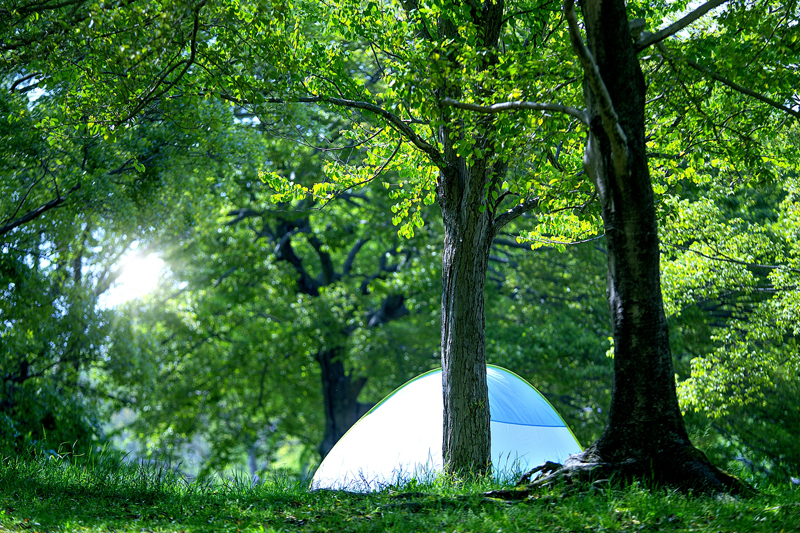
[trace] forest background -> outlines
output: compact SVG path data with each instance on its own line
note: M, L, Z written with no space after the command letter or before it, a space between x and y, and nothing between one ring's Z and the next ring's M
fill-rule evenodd
M453 80L459 100L488 104L518 100L579 101L582 77L572 53L560 2L507 2L502 23L503 58L491 79L476 67L486 54L468 38L444 40L430 48L408 38L416 20L469 17L470 3L95 2L2 2L0 238L1 242L0 445L5 455L30 449L87 451L113 437L135 444L135 457L188 460L194 474L234 467L307 473L369 406L415 375L439 365L443 225L436 213L435 170L424 154L439 96L430 94L431 81ZM751 477L786 480L800 476L800 356L797 341L800 306L797 58L800 51L797 2L713 2L717 9L640 56L648 87L648 151L659 225L662 284L681 405L694 442L718 464ZM599 437L610 399L613 348L606 290L604 239L596 194L583 177L581 122L546 111L494 114L489 126L505 135L507 146L492 146L509 176L485 197L497 213L511 204L530 206L492 240L486 280L486 360L509 368L533 383L555 406L585 446ZM109 297L134 256L157 256L165 263L157 289L142 297L111 306ZM653 31L689 10L687 3L628 3L629 16ZM471 162L483 158L481 140L465 134L453 149ZM373 107L341 106L357 93ZM465 64L462 72L435 65ZM123 427L110 423L126 413Z

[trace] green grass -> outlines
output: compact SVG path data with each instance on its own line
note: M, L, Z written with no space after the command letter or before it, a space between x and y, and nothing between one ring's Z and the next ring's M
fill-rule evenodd
M166 468L147 468L97 456L77 461L57 457L29 459L7 458L0 465L0 531L178 532L345 531L544 531L608 531L791 532L800 531L800 489L762 487L759 495L745 500L729 497L694 497L662 490L651 492L640 487L590 489L582 492L559 489L543 492L523 501L509 502L487 498L483 492L501 487L488 481L459 482L445 479L429 485L411 485L368 495L327 491L309 492L304 484L279 475L254 488L246 478L190 483Z

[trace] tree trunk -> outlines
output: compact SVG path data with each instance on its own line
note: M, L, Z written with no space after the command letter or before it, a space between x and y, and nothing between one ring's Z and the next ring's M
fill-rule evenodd
M608 251L607 295L611 310L615 354L612 400L607 424L599 440L582 454L568 461L565 466L590 463L625 465L622 470L635 477L644 477L672 485L717 490L732 486L732 478L714 468L701 452L693 447L688 437L679 408L660 283L659 263L660 259L656 214L645 148L645 82L629 33L624 0L585 0L581 2L588 43L609 94L627 145L627 163L623 169L614 164L612 143L603 124L600 100L585 82L584 93L591 124L584 159L586 171L595 184L600 198Z
M484 473L490 469L490 416L486 375L484 295L489 252L493 234L489 217L478 212L478 204L467 205L451 211L443 209L445 235L443 251L442 298L442 340L441 345L443 393L444 401L443 457L446 470L450 472L467 472Z
M644 113L645 83L628 31L624 3L618 0L593 0L582 4L587 29L588 45L594 56L627 138L628 166L624 175L617 175L611 157L610 142L603 129L594 95L590 89L585 89L587 108L592 118L586 153L587 168L597 187L601 202L608 254L607 294L611 310L615 352L615 371L608 425L598 444L598 451L624 458L632 448L662 446L662 441L686 445L688 440L678 406L673 368L661 291L659 266L660 258L654 198L646 159Z
M481 150L474 154L470 166L455 150L454 142L462 138L465 124L454 117L448 109L444 109L439 134L446 166L440 172L437 190L445 231L442 259L442 326L441 349L444 410L442 455L446 472L484 474L491 470L490 413L486 375L484 295L490 247L496 231L495 218L488 196L499 187L506 167L501 163L491 165L487 163L495 149L495 129L492 117L484 117L471 124L473 147ZM470 5L472 22L478 31L478 43L490 51L497 48L504 13L504 0ZM440 40L460 39L459 28L447 17L440 17L437 27ZM461 88L447 80L438 92L439 98L460 98ZM480 69L488 68L497 60L493 52L485 56ZM445 54L456 72L461 67L452 54Z
M358 396L366 382L366 377L353 378L350 374L345 373L343 363L340 356L344 348L333 349L320 351L316 358L320 365L325 417L325 430L323 439L318 448L321 457L323 460L336 443L373 405L357 402Z

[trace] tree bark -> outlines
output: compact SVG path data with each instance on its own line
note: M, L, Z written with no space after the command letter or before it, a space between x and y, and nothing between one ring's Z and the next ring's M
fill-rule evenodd
M629 32L624 0L583 0L581 4L585 23L588 45L609 95L624 137L609 137L609 114L603 108L602 100L585 80L584 91L590 124L584 159L587 175L594 181L601 203L608 253L607 295L611 311L615 353L612 400L607 424L599 440L583 453L568 460L564 467L579 468L598 463L637 478L646 478L676 486L725 491L735 485L733 478L716 469L689 440L678 405L672 359L662 298L659 267L660 258L655 207L645 148L645 82ZM621 138L625 147L614 145ZM624 159L617 157L626 152Z
M490 469L490 417L486 376L484 296L489 253L494 234L489 215L478 211L479 203L461 201L453 208L442 208L445 231L443 252L442 297L442 334L441 347L443 396L444 400L443 459L447 471L484 473ZM462 181L470 183L469 175Z

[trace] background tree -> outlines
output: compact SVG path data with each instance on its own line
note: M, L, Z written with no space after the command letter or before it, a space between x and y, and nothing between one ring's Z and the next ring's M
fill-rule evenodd
M219 467L256 448L265 458L293 439L325 456L335 443L385 392L429 368L435 354L425 333L439 321L429 310L435 297L434 282L421 272L432 269L431 247L423 233L410 242L399 238L388 223L386 190L372 187L342 196L338 202L323 207L310 197L299 202L271 205L271 193L259 180L255 169L267 158L281 171L289 168L299 183L319 180L319 160L313 149L271 140L255 125L250 133L262 139L261 147L248 162L240 158L241 170L217 182L213 217L206 213L194 221L192 232L172 236L175 242L162 244L182 289L129 310L132 320L119 328L112 352L124 354L134 345L138 355L120 358L150 361L137 369L120 368L115 378L137 401L139 418L134 428L160 452L168 444L184 442L201 435L212 446L206 467ZM402 340L391 322L406 316L416 333Z
M705 437L713 449L718 449L724 461L746 461L750 466L785 477L798 471L797 455L788 437L795 431L793 407L796 403L796 333L793 329L797 269L793 241L794 180L790 166L796 158L783 159L786 154L773 149L774 161L790 164L789 173L777 175L779 179L753 180L732 195L710 190L703 197L670 202L666 205L662 235L667 261L664 268L667 310L686 332L703 331L707 342L701 344L695 341L683 347L684 363L678 373L691 378L679 383L678 392L683 408L709 415L710 435Z
M142 249L166 228L179 233L186 223L169 206L184 195L200 195L214 169L192 149L201 136L205 143L202 157L211 156L230 132L214 127L220 108L209 106L195 109L192 123L163 122L163 114L151 113L138 124L116 135L113 143L90 135L84 125L72 136L49 135L64 118L59 89L37 94L27 90L31 82L5 71L0 99L4 117L0 129L3 139L0 172L0 242L3 252L0 262L4 296L0 310L3 320L0 366L3 420L2 447L19 452L31 444L55 450L63 443L76 443L83 449L91 447L102 434L100 411L109 394L101 379L107 359L106 341L116 315L102 304L102 297L122 272L119 260L138 244ZM179 178L187 173L203 174L197 189L180 183ZM180 210L202 209L202 198Z

